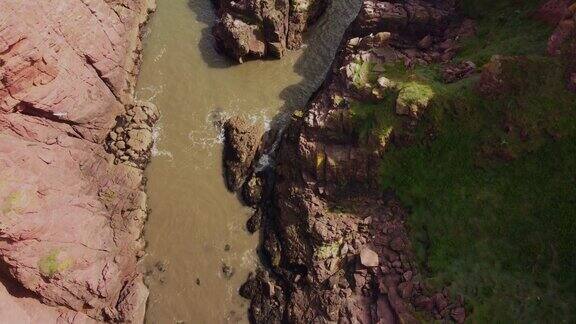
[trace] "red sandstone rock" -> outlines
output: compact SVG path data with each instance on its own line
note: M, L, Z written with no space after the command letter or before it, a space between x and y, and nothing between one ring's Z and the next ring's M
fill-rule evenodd
M139 27L143 25L153 1L139 0L115 1L93 0L48 0L30 1L8 0L0 3L0 267L6 274L0 286L0 316L15 319L10 323L39 322L87 323L97 320L143 322L147 290L136 267L138 253L144 246L140 238L146 209L146 195L141 191L142 171L124 164L114 165L102 145L117 116L124 112L124 106L130 103L140 48ZM18 298L17 290L25 292L27 298Z
M289 1L283 0L241 0L237 1L223 0L215 0L218 18L213 28L213 32L218 48L231 58L242 64L245 60L266 57L281 58L287 49L299 49L303 42L302 37L308 26L316 22L317 18L322 14L329 1L323 0L293 0Z

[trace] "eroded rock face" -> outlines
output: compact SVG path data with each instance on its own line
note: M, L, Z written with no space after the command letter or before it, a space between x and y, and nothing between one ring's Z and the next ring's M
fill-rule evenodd
M146 196L142 189L142 170L124 163L115 165L103 145L118 116L126 112L125 107L132 104L132 94L140 51L140 30L153 6L153 1L140 0L38 1L7 0L0 3L0 268L3 274L0 290L1 315L15 315L13 323L27 322L60 323L107 321L142 322L148 292L136 267L144 245L140 235L146 214Z
M327 4L327 0L242 0L238 1L222 0L216 0L218 21L214 27L213 32L218 46L222 51L233 59L241 63L246 60L267 57L278 58L282 57L287 49L298 49L302 43L302 35L308 26L315 22Z

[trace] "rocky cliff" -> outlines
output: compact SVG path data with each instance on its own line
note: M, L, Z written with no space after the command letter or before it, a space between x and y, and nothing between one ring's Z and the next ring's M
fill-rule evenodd
M213 33L216 39L218 47L226 54L241 63L245 60L265 57L278 58L282 57L287 49L298 49L302 44L303 34L309 25L314 23L323 12L327 4L327 0L243 0L239 1L221 0L214 0L217 10L218 19L213 29Z
M240 293L251 300L250 315L253 323L325 323L411 323L427 320L464 322L470 313L480 320L565 317L573 315L539 307L533 313L514 308L518 300L511 298L502 303L498 293L484 295L477 291L485 280L500 285L500 278L482 276L502 275L508 281L500 286L508 296L518 290L506 286L518 274L485 271L476 278L468 269L466 255L450 254L456 241L441 241L458 239L465 229L458 224L469 212L458 205L458 214L435 215L429 207L437 203L455 204L462 191L469 190L475 195L492 193L478 193L478 184L470 189L436 168L445 167L455 171L464 164L469 174L497 165L502 168L513 161L522 166L520 157L538 150L549 141L572 138L569 128L558 129L558 121L573 118L570 105L576 102L563 85L562 77L553 73L567 67L568 89L573 87L574 6L572 1L550 1L538 11L503 2L501 8L484 1L476 5L505 16L510 9L524 23L532 26L532 21L545 19L556 28L548 42L548 53L566 59L563 64L543 56L542 37L527 40L516 20L507 25L495 15L481 17L481 27L467 15L474 5L469 2L422 0L392 1L365 0L356 21L351 25L325 82L303 111L295 111L273 154L275 169L262 169L257 159L252 163L253 173L243 185L245 200L257 210L247 225L252 231L261 227L264 268L251 276ZM448 262L457 263L458 284L445 280L440 284L430 284L432 260L449 255ZM508 233L507 225L488 225L477 219L478 207L471 207L472 220L467 226L478 234L483 225ZM470 155L455 142L445 143L445 138L461 142L469 134L477 134ZM431 201L433 191L444 194L446 187L455 188L445 200ZM503 25L503 37L489 35L492 21ZM522 236L542 232L542 227L524 228ZM536 73L547 80L534 87L530 83ZM533 26L547 38L551 31L535 22ZM438 152L444 152L444 165L433 165ZM533 98L554 98L559 101L533 103ZM421 161L414 153L433 151ZM438 183L421 181L416 177L438 179ZM487 199L482 206L495 206L497 201ZM521 251L523 258L542 258ZM548 264L541 271L556 271ZM263 144L262 152L269 152L269 144ZM258 191L257 199L245 194ZM518 234L515 225L511 225L510 233ZM519 218L533 217L519 211ZM430 232L436 226L444 231ZM539 249L549 243L542 240ZM552 71L540 74L541 69Z
M83 323L103 321L142 322L148 292L136 267L144 245L141 233L146 214L146 195L143 191L142 167L150 144L150 127L156 115L152 108L139 106L132 97L141 49L140 30L154 6L153 0L134 0L30 1L8 0L0 3L0 270L0 313L3 321L11 323ZM105 151L118 136L125 136L133 157L117 152L118 159ZM110 132L114 126L126 129L119 132Z

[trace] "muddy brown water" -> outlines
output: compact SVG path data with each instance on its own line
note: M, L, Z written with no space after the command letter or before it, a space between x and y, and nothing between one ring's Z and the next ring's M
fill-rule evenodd
M145 229L147 254L142 265L150 291L146 323L247 323L247 301L238 296L237 290L258 262L255 250L258 242L257 235L250 235L245 229L245 223L252 211L241 205L236 197L225 189L221 166L221 132L212 122L219 117L242 113L256 122L269 123L272 118L303 107L312 93L322 81L340 41L345 28L357 13L360 1L338 0L329 8L327 18L323 18L310 34L306 46L301 50L289 53L283 60L249 62L242 65L235 65L214 51L210 28L214 18L210 0L158 0L158 9L150 22L144 42L144 58L136 92L136 99L155 103L162 116L154 131L156 140L153 152L153 159L147 170L150 215ZM233 273L230 278L221 271L224 265L228 265Z

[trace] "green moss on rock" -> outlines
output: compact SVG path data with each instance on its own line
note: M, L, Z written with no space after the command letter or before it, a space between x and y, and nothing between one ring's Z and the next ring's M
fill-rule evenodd
M12 192L4 198L2 205L2 213L7 214L11 212L19 213L23 211L27 204L28 195L25 191L18 190Z
M53 277L60 273L64 272L72 266L72 260L63 258L60 255L60 251L57 250L53 250L38 261L38 267L42 275L49 278Z
M337 257L339 254L340 247L342 243L342 240L318 246L316 246L315 253L315 259L320 260L324 260L330 258Z

